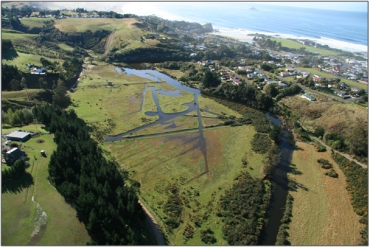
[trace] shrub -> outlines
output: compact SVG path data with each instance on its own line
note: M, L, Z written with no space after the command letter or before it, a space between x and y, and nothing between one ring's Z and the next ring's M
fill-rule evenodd
M253 151L263 154L267 152L269 149L271 145L271 141L268 135L260 133L256 133L253 137L252 141L251 142Z
M338 175L334 169L332 169L328 172L324 173L325 175L335 178L339 177L338 176Z

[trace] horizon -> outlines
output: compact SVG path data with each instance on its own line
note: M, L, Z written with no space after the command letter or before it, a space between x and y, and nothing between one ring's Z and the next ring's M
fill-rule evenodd
M266 6L274 6L298 8L315 9L325 10L344 11L368 13L368 2L291 2L251 2L249 1L239 2L180 2L176 1L168 2L148 1L144 2L99 2L88 1L84 2L42 2L48 8L65 8L69 9L80 8L84 8L88 10L98 10L115 11L118 13L122 13L142 15L147 15L156 12L165 12L168 7L175 5L193 5L197 7L208 6L210 4L220 6L249 7L253 7L253 5L257 5L261 7Z

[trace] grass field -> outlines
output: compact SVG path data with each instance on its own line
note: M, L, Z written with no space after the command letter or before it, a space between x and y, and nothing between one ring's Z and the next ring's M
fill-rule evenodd
M152 82L148 80L134 75L128 76L124 73L118 73L116 70L116 66L111 65L106 63L93 61L93 64L86 64L86 68L83 72L83 74L79 84L79 88L80 86L84 87L92 85L107 85L108 82L112 82L114 84L126 84L141 83Z
M76 211L64 201L64 199L48 181L48 163L51 155L56 146L53 140L53 135L48 134L38 125L37 130L35 125L21 127L22 130L34 131L38 131L42 133L40 136L33 138L22 144L22 149L27 152L30 159L30 166L27 171L32 177L25 175L14 181L2 186L2 245L85 245L90 239L83 224L78 221L76 217ZM38 234L31 236L35 230L41 211L37 211L37 206L36 201L47 215L46 225L41 227ZM3 129L2 134L7 133L19 128ZM39 154L41 149L45 150L47 157L43 157ZM42 143L37 143L38 140L42 140ZM32 202L32 197L34 197L35 202Z
M74 48L63 43L58 44L59 47L64 50L69 51L73 51Z
M36 34L28 34L17 31L16 30L2 29L1 33L2 35L2 39L8 39L12 41L23 40L33 41L31 40L34 38L39 36Z
M77 115L89 123L101 122L105 126L105 120L112 118L116 126L109 134L113 135L122 133L145 124L152 122L159 118L156 116L146 116L145 111L156 111L156 107L150 90L146 92L142 111L140 112L140 106L142 99L142 92L144 88L145 84L139 84L127 86L121 85L112 88L104 86L94 87L79 87L75 92L70 94L75 105L70 107L76 111ZM143 123L142 119L144 116L148 121Z
M193 129L198 127L198 118L194 117L181 116L170 120L162 124L158 124L150 128L144 129L134 133L133 135L143 135L159 133L163 133L175 131L180 130Z
M29 98L37 94L39 92L44 90L40 89L28 89L26 92L26 90L14 91L2 91L1 94L2 99L10 99L20 101L26 101L27 99L27 91L28 91Z
M55 21L55 26L59 29L64 32L83 32L89 30L93 32L99 30L105 29L114 32L110 46L108 49L109 51L114 48L121 50L128 49L132 49L140 47L151 46L156 44L156 42L151 44L145 44L141 42L142 31L138 28L132 26L133 23L138 22L133 18L116 19L106 18L68 18L64 19L60 19Z
M44 23L48 21L55 19L53 18L43 18L32 17L28 18L21 18L20 20L22 24L32 28L33 27L43 27Z
M202 109L207 109L212 112L216 113L220 115L224 115L221 113L225 113L227 116L232 115L236 116L238 118L243 117L239 113L225 106L218 103L211 99L210 98L199 95L198 97L199 107ZM215 116L213 115L208 115L211 116Z
M202 245L199 229L211 228L215 233L218 245L227 245L226 241L221 238L221 229L222 223L216 215L215 209L217 200L224 190L231 186L234 177L243 169L247 170L255 177L261 177L260 168L264 157L251 151L250 141L255 129L251 126L244 126L236 128L226 127L205 130L207 156L209 172L204 174L206 168L203 154L198 148L198 131L169 135L161 137L132 139L119 142L106 144L107 147L122 165L130 171L132 177L141 183L141 198L161 223L166 217L162 206L167 197L166 192L167 185L176 184L181 192L183 200L188 200L190 208L184 206L181 218L183 224L171 233L167 232L171 245L184 245L184 241L182 233L187 224L194 224L194 219L209 214L207 219L203 222L200 228L195 230L194 238L185 243L189 245ZM251 168L242 168L241 159L246 155ZM195 191L199 191L200 197L192 196Z
M289 239L292 245L358 245L360 240L360 230L363 228L359 222L360 217L356 215L350 203L346 189L346 184L345 177L343 173L331 158L329 152L320 153L315 151L314 146L301 142L297 142L298 150L294 151L292 162L298 174L289 174L289 179L293 180L298 185L296 190L289 193L294 197L293 208L293 215L288 232L290 236ZM339 176L338 178L332 178L324 175L325 170L321 168L317 162L319 158L327 159L334 167Z
M368 86L364 84L346 79L344 79L344 78L329 74L325 72L318 71L314 69L308 68L297 68L298 70L310 72L312 74L316 74L321 76L325 78L340 78L341 81L346 83L347 85L360 88L366 90L368 90Z
M312 52L319 53L323 55L337 55L340 53L338 52L329 50L321 49L310 46L304 45L298 42L292 40L275 38L269 38L272 40L277 42L281 42L282 46L284 47L298 49L302 47L306 48L306 50Z
M174 97L163 95L157 93L158 97L158 100L161 107L161 110L165 113L172 113L185 111L189 108L186 106L181 105L187 103L192 103L194 100L194 95L190 93L185 91L181 91L182 95Z
M313 131L318 126L322 126L331 132L339 133L339 132L345 135L350 133L352 129L358 126L365 128L367 128L368 120L368 111L361 106L353 104L343 104L332 101L318 101L312 102L302 98L299 96L294 96L292 97L287 97L281 100L281 102L290 108L292 112L299 116L303 125ZM300 109L306 109L303 111Z

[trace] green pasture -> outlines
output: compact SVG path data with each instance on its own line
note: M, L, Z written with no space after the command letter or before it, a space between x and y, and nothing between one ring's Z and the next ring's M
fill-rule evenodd
M276 38L269 38L272 40L277 42L281 42L282 46L285 47L290 48L299 49L302 47L303 47L308 51L322 54L323 55L337 55L340 53L338 52L329 50L321 49L310 46L304 45L298 42L286 39Z
M16 180L8 182L2 185L2 245L85 245L90 239L83 224L78 221L76 217L76 211L64 201L64 199L48 181L48 164L51 154L56 148L52 135L43 130L41 125L31 125L21 127L22 130L41 132L40 136L32 138L23 144L21 148L28 154L30 166L26 170L27 174L23 175ZM31 236L35 229L35 224L39 219L39 215L37 211L36 203L32 202L32 197L40 205L47 215L47 221L45 226L40 228L40 232L33 237ZM1 129L3 134L18 129L18 128ZM45 150L47 157L42 157L39 150Z
M314 69L308 68L297 68L298 70L310 72L312 74L316 74L321 76L325 78L340 78L341 82L345 82L347 85L351 86L356 87L367 90L367 85L363 84L340 77L324 72L318 71Z
M59 19L55 20L55 26L59 29L64 32L84 32L88 30L92 31L92 32L103 29L113 31L116 27L120 25L122 21L122 19L103 18L66 18L64 19Z
M70 46L63 43L61 43L57 45L62 49L66 51L73 51L74 49L74 48Z
M59 19L55 21L55 26L59 29L64 32L84 32L90 29L92 32L105 29L114 32L113 36L109 38L108 51L114 48L119 50L128 49L134 49L140 47L150 46L150 44L145 44L141 42L142 31L138 28L132 26L133 23L137 22L137 20L133 18L116 19L108 18L68 18L64 19Z
M166 113L173 113L180 112L188 110L188 107L183 105L183 104L187 103L191 103L195 100L193 94L183 91L181 91L182 95L180 96L173 97L164 95L157 93L160 106L161 106L161 110Z
M115 70L116 66L108 64L102 62L98 62L94 61L93 64L85 63L86 69L83 71L79 86L92 86L107 85L108 82L112 82L114 84L126 84L141 83L145 83L150 80L142 78L134 75L128 76L123 72L119 73Z
M112 119L117 126L111 132L105 134L119 134L154 121L159 118L156 116L149 116L145 115L145 111L152 111L156 112L156 106L151 91L147 89L144 100L142 112L140 111L140 107L142 99L142 93L146 84L139 84L135 85L118 85L114 87L100 86L78 87L76 91L70 94L73 104L70 108L72 108L76 111L77 115L89 123L99 123L106 127L106 119Z
M225 106L218 103L210 98L199 95L198 98L199 105L200 109L204 109L208 108L209 111L216 113L220 115L224 115L222 113L226 114L227 116L232 115L237 116L235 117L239 118L243 116L239 113ZM215 116L213 115L208 115L211 116ZM205 114L207 113L203 113L201 114Z
M44 24L45 26L45 22L53 20L55 18L43 18L31 17L29 18L21 18L20 20L22 24L31 28L34 27L43 27Z
M185 116L182 116L175 118L168 121L162 124L158 124L152 127L135 132L133 135L146 135L150 134L163 133L181 130L194 129L199 127L197 126L199 126L197 117Z
M23 72L29 72L29 68L28 70L27 64L33 64L36 66L42 66L40 59L42 57L46 58L45 57L40 55L34 54L28 53L30 54L20 52L18 51L16 57L9 57L5 55L7 54L3 54L2 63L10 65L18 66L16 67ZM46 59L50 61L50 62L54 62L56 61L62 64L64 60L52 58L47 57Z
M32 41L33 37L34 38L39 36L36 34L28 34L13 30L6 29L2 29L1 33L2 35L2 39L8 39L12 41L26 40L31 41Z
M27 100L27 91L28 91L29 98L30 97L37 94L39 92L43 90L41 89L28 89L26 92L26 90L14 91L2 91L1 94L2 99L10 99L19 101L23 101Z
M190 209L184 206L181 219L183 223L171 233L166 231L171 245L185 245L182 233L187 224L194 226L195 230L194 238L185 243L189 245L203 245L200 239L199 230L194 225L194 218L208 214L207 219L203 221L200 230L209 227L214 231L219 245L227 245L226 241L221 238L222 222L216 215L217 202L220 195L232 185L233 179L240 171L244 169L249 172L255 177L261 177L260 170L263 163L263 156L252 151L250 141L255 131L252 126L233 127L222 127L215 129L205 129L204 134L206 141L206 147L209 173L202 174L207 170L203 154L198 147L199 143L199 136L197 131L160 136L134 139L126 139L119 142L106 144L107 147L117 159L119 163L130 171L132 178L137 180L141 183L140 196L162 226L166 215L163 211L163 204L166 200L166 186L175 184L179 189L183 200L189 200ZM250 168L242 168L241 161L243 157L247 158ZM200 196L193 196L197 190Z

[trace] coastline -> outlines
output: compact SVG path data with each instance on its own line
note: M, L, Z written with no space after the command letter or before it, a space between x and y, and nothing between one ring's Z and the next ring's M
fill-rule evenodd
M238 40L244 42L252 43L254 36L250 34L262 34L279 38L288 39L286 38L295 39L305 39L310 40L322 45L327 45L331 48L342 49L340 50L351 52L359 52L364 53L367 57L368 51L368 47L365 45L351 43L347 42L323 37L319 38L308 37L285 34L274 33L254 31L238 28L228 28L215 26L214 29L218 29L218 32L214 32L211 34L222 36L233 38Z

